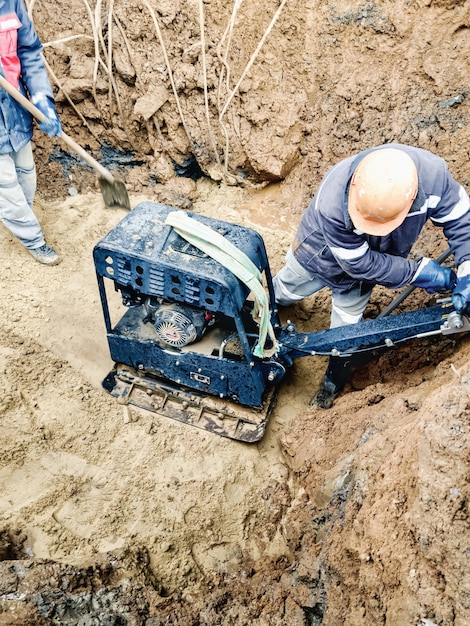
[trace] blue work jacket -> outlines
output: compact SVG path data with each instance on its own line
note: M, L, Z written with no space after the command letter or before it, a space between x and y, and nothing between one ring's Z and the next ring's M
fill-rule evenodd
M452 178L444 160L430 152L419 148L398 144L388 144L388 147L398 148L410 155L416 166L418 174L418 193L404 222L389 235L381 237L369 235L355 229L348 212L348 193L352 176L359 162L371 150L366 150L335 165L324 177L317 192L303 215L292 247L295 258L304 267L321 279L335 292L345 292L361 283L378 284L391 288L398 288L411 283L417 269L419 260L406 259L428 219L436 225L442 227L454 257L457 266L470 258L470 200L464 188Z
M32 96L42 94L53 100L53 93L44 63L41 55L42 45L28 16L23 0L0 0L0 71L7 80L20 90L22 94ZM21 150L31 139L33 132L32 116L4 90L0 88L0 154Z

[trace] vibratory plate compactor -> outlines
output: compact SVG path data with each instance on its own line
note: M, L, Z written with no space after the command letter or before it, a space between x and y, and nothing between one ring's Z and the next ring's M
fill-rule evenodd
M410 339L470 330L470 320L454 311L449 298L430 308L390 316L335 329L303 333L296 331L294 324L281 325L273 294L272 278L263 238L255 230L159 204L144 201L121 220L94 248L94 259L111 357L116 364L103 382L103 387L122 403L128 403L226 437L246 442L256 442L263 436L280 383L295 359L314 355L347 357L360 351L389 347ZM119 310L123 316L114 324L111 319Z

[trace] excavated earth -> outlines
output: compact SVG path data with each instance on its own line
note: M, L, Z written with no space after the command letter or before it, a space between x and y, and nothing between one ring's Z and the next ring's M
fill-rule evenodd
M35 208L49 242L64 256L61 265L49 268L37 265L5 228L1 229L0 370L0 624L15 626L77 625L182 626L339 626L463 626L470 623L469 467L470 339L467 333L422 339L371 354L330 411L309 406L325 367L324 356L298 359L284 381L264 438L258 444L244 444L119 404L100 385L111 366L92 256L93 246L127 213L123 208L105 208L95 172L58 140L35 133L34 139L39 185ZM380 143L403 142L429 149L445 158L454 177L470 190L470 2L466 0L308 0L241 2L165 0L28 0L29 8L41 39L64 130L126 184L132 207L147 199L256 228L264 237L273 273L280 268L299 219L325 172L339 159ZM321 292L281 314L303 332L328 327L330 294ZM436 257L448 247L440 229L428 227L412 254ZM376 287L366 314L373 319L398 294ZM414 310L433 304L434 298L416 289L395 311Z

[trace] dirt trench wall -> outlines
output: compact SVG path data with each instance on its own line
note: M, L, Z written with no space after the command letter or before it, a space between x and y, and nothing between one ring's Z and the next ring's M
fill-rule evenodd
M421 346L405 349L398 355L383 355L369 371L367 385L353 380L354 392L336 402L332 415L307 413L296 421L282 439L286 461L304 489L305 506L301 515L284 522L298 540L297 594L311 610L325 607L320 623L331 626L339 623L418 625L465 624L470 614L469 583L464 546L469 529L468 506L469 395L466 341L462 351L447 345L448 358L443 344L428 345L429 367L417 367Z
M127 156L122 165L140 163L135 172L126 170L129 185L138 189L167 183L176 173L200 168L206 176L236 184L261 184L282 179L294 194L293 211L300 211L329 165L355 151L386 142L411 143L440 153L463 183L469 185L468 158L469 74L467 61L470 51L468 2L403 1L308 1L247 3L139 1L101 3L102 12L88 14L85 3L45 0L32 4L32 15L46 47L45 56L57 80L57 102L66 130L93 149L108 144L135 155L134 161Z

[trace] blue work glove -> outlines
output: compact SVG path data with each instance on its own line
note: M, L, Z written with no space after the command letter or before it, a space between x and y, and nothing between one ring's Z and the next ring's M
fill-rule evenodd
M51 99L44 94L35 94L31 99L34 105L45 115L46 119L45 121L39 123L39 129L50 137L58 136L61 132L61 123L56 111L54 104Z
M446 291L454 288L457 282L457 277L454 271L448 267L442 266L434 260L427 258L423 258L418 265L418 269L411 283L412 286L424 288L428 293L432 293L442 291Z
M458 313L462 313L469 309L470 309L470 261L466 261L459 266L457 276L457 283L452 295L452 303L455 309Z

